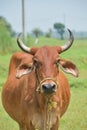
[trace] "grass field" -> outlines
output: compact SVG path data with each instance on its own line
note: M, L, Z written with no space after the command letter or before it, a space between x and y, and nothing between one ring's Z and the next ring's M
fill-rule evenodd
M87 130L87 40L75 40L75 41L72 47L67 51L62 54L61 53L61 57L72 61L76 64L79 70L79 77L77 78L75 78L67 74L66 75L68 79L71 86L71 99L70 104L68 110L65 115L61 118L60 127L60 129L58 130ZM1 102L1 97L0 100L0 130L18 130L18 126L17 125L7 114L3 108ZM7 77L8 69L10 58L13 55L9 53L5 55L0 54L0 96L1 94L2 87L5 82ZM43 43L47 43L49 45L57 45L57 41L58 42L61 44L62 44L66 41L61 41L53 39L49 39L45 38L46 39L40 38L40 40L37 46L41 46L45 44Z

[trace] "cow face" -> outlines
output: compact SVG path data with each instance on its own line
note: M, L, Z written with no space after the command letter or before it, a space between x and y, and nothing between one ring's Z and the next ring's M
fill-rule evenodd
M32 62L28 63L25 64L25 63L19 66L17 72L16 77L20 78L22 76L26 74L29 74L34 68L35 70L35 74L38 84L38 86L37 91L43 93L48 94L52 94L56 92L58 87L58 82L59 70L59 66L61 66L62 70L73 75L77 77L78 75L78 71L76 67L72 62L65 60L61 59L59 55L60 51L60 47L53 47L45 46L38 49L35 49L33 53L34 53L32 58Z
M27 74L31 72L32 68L35 68L35 75L37 80L38 86L37 91L40 91L41 93L52 94L57 91L58 85L59 68L59 64L61 66L62 70L66 72L71 74L76 77L78 76L78 70L76 66L71 62L66 60L61 59L59 55L59 54L68 49L72 45L73 41L73 36L70 30L68 30L70 34L70 38L68 42L68 43L63 46L59 47L58 46L54 47L45 46L40 48L30 48L26 47L20 39L19 36L17 40L17 41L20 48L24 51L33 55L33 66L35 67L29 67L31 68L26 67L25 69L25 73L23 74Z
M56 83L58 74L59 73L58 66L57 62L59 57L57 51L56 52L55 47L51 47L45 46L40 48L39 48L37 52L35 54L33 59L36 70L36 74L37 78L38 81L40 86L39 87L41 92L50 93L50 94L56 92L58 85L57 81Z

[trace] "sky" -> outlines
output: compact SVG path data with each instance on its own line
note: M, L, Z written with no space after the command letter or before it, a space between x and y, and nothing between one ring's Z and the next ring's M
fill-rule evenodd
M25 9L26 15L26 20L25 18L26 24L26 32L30 32L35 28L39 28L44 31L48 31L49 29L53 29L53 24L57 22L61 22L62 23L68 28L72 30L79 31L87 31L87 0L25 0L25 4L26 10ZM5 17L7 21L11 24L13 29L17 32L21 32L22 30L22 0L0 0L0 16L1 16Z

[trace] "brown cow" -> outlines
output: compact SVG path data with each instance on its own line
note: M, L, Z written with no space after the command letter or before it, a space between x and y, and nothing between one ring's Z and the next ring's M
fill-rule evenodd
M76 77L78 76L78 70L75 65L71 62L60 58L59 54L66 50L72 45L73 41L73 37L72 33L69 29L70 38L68 42L68 43L63 46L56 46L52 47L46 46L39 48L30 48L26 47L20 39L19 36L17 40L19 47L23 50L28 53L17 53L12 56L9 69L9 73L7 81L4 86L2 93L2 99L3 105L8 114L19 124L20 130L58 130L59 126L60 117L65 113L69 104L70 98L70 91L67 79L66 78L62 72L60 72L59 67L60 66L64 71L73 75Z

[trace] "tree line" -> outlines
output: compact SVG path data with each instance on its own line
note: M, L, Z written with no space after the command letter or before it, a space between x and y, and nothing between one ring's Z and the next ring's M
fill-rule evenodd
M1 51L5 52L7 48L7 52L8 50L12 50L13 49L14 51L14 47L16 42L16 38L13 38L18 35L12 28L11 24L3 17L1 15L0 20L0 51L3 50ZM29 36L31 37L32 35L36 37L36 43L38 43L38 37L40 36L44 36L49 38L51 37L55 37L55 35L56 33L56 38L57 36L59 40L60 37L60 39L64 39L65 35L65 25L62 23L57 22L53 24L53 27L55 31L55 33L54 32L52 29L50 29L46 32L44 32L39 28L35 28L32 30L32 34L28 33L28 37ZM75 39L76 38L87 38L87 32L77 32L73 31ZM83 36L85 37L82 37Z
M56 22L56 24L55 22L53 26L54 28L58 34L58 36L59 34L62 41L64 39L64 35L63 37L65 30L65 25L62 23L60 23ZM36 28L32 31L33 33L36 37L37 39L38 37L38 36L43 34L42 30L40 28ZM51 37L52 33L52 29L49 29L48 32L45 33L46 38L47 37Z
M3 17L1 15L0 20L0 29L1 27L6 29L6 30L9 34L9 35L14 37L16 34L16 33L12 28L11 24ZM65 25L61 23L54 23L54 25L53 26L56 31L60 36L61 39L63 39L63 35L65 31ZM38 36L43 35L43 31L39 28L34 28L32 31L32 32L35 36L37 39ZM50 29L46 32L45 33L46 38L47 37L51 37L52 31L52 29Z

